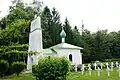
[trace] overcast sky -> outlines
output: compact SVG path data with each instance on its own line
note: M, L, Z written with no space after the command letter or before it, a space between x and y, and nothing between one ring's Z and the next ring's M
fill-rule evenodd
M50 9L54 7L55 7L60 14L61 16L61 21L64 22L64 19L67 17L70 22L71 25L73 26L77 25L79 29L81 26L82 20L84 20L84 24L87 29L94 32L95 31L99 28L100 29L108 29L110 31L116 31L120 30L120 0L43 0L45 6L46 4ZM0 3L0 10L2 10L2 14L1 12L0 17L6 14L7 14L8 8L8 7L10 4L10 0L1 0ZM23 0L26 1L30 2L33 0Z

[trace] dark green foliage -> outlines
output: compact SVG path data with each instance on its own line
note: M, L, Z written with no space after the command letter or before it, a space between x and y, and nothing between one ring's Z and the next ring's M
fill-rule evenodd
M14 21L15 20L19 19L32 20L34 16L34 12L32 8L28 6L25 6L25 3L23 3L23 0L13 0L12 5L11 5L9 10L10 10L9 16L8 14L7 17L7 21L10 22Z
M13 5L10 6L9 14L0 21L2 24L1 28L2 28L0 31L0 45L6 45L6 46L15 44L16 43L23 44L27 44L28 42L29 32L29 28L30 22L33 18L34 14L32 13L34 13L32 8L28 6L24 6L26 5L20 0L15 0L13 4Z
M114 58L112 59L103 59L103 62L116 62L116 61L120 63L120 58Z
M33 74L36 78L36 80L66 80L67 75L69 71L69 61L64 58L54 58L50 57L50 58L41 59L38 64L39 65L34 65L32 69Z
M74 43L73 40L74 39L73 36L71 27L69 22L67 18L66 17L63 27L64 25L64 29L66 33L66 41L64 41L70 44L73 44Z
M4 74L8 71L9 65L9 63L8 62L4 60L0 60L0 76L2 77L6 75Z
M32 68L32 73L34 77L35 75L37 79L37 75L38 77L39 75L37 72L38 67L37 69L38 65L33 65Z
M58 12L57 12L55 8L54 8L51 10L46 6L43 11L42 13L41 20L42 26L41 24L43 31L43 45L44 43L43 47L45 48L50 47L56 44L60 43L60 38L59 33L60 35L61 27L62 27L60 21L60 16Z
M28 44L21 44L23 45L19 44L14 44L16 45L6 46L0 46L0 52L7 52L12 50L23 51L27 51L28 49Z
M15 45L17 46L13 45L15 46L1 46L0 49L0 60L2 60L3 59L8 61L9 63L10 64L15 61L21 61L26 62L28 53L27 50L28 46L26 45Z
M11 65L11 63L12 63L16 61L21 61L27 63L27 55L29 54L28 51L27 53L28 45L23 44L25 45L23 45L17 44L13 46L0 46L0 60L7 60L9 64L9 68L5 75L10 75L14 73L13 69Z
M25 68L26 66L24 62L13 62L12 65L12 67L16 75L19 76L20 72L22 72Z
M10 23L8 23L5 29L0 31L0 45L7 45L5 46L16 44L14 43L23 44L27 44L28 43L29 29L29 21L24 19L19 19L17 20L16 20Z
M14 74L14 71L11 65L9 63L9 67L5 75L6 76L8 76Z

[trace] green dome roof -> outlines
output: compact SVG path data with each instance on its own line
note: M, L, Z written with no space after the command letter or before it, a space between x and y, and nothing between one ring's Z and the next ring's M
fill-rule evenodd
M60 37L63 38L67 37L66 36L66 34L64 30L62 28L61 34L60 32Z

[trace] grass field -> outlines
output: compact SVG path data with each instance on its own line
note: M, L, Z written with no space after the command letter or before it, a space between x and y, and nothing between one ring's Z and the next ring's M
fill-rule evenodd
M33 74L21 74L18 78L16 75L8 76L10 77L0 78L0 80L35 80L33 76L31 75Z
M101 74L98 78L98 74L97 71L93 70L95 71L92 71L92 75L90 77L87 70L84 74L84 75L80 74L82 73L80 72L75 73L75 72L70 74L68 78L68 80L120 80L120 79L117 69L113 69L115 70L110 73L110 77L108 77L107 71L105 69L101 71Z
M115 70L110 73L110 77L107 76L107 72L105 69L101 71L101 76L99 77L98 78L97 71L93 70L95 71L92 71L92 75L90 76L89 77L88 71L85 71L84 75L81 74L81 72L71 72L68 77L67 80L120 80L120 76L119 78L117 69L113 69ZM1 80L35 80L35 78L30 74L21 74L20 77L17 77L14 75L8 77L2 78L4 79L0 79Z

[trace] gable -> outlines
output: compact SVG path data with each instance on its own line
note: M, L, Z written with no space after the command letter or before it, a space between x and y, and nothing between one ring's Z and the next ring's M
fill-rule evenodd
M76 46L66 43L60 43L60 44L50 47L52 49L59 48L57 49L62 48L63 48L66 49L64 48L69 49L84 49L81 47Z

